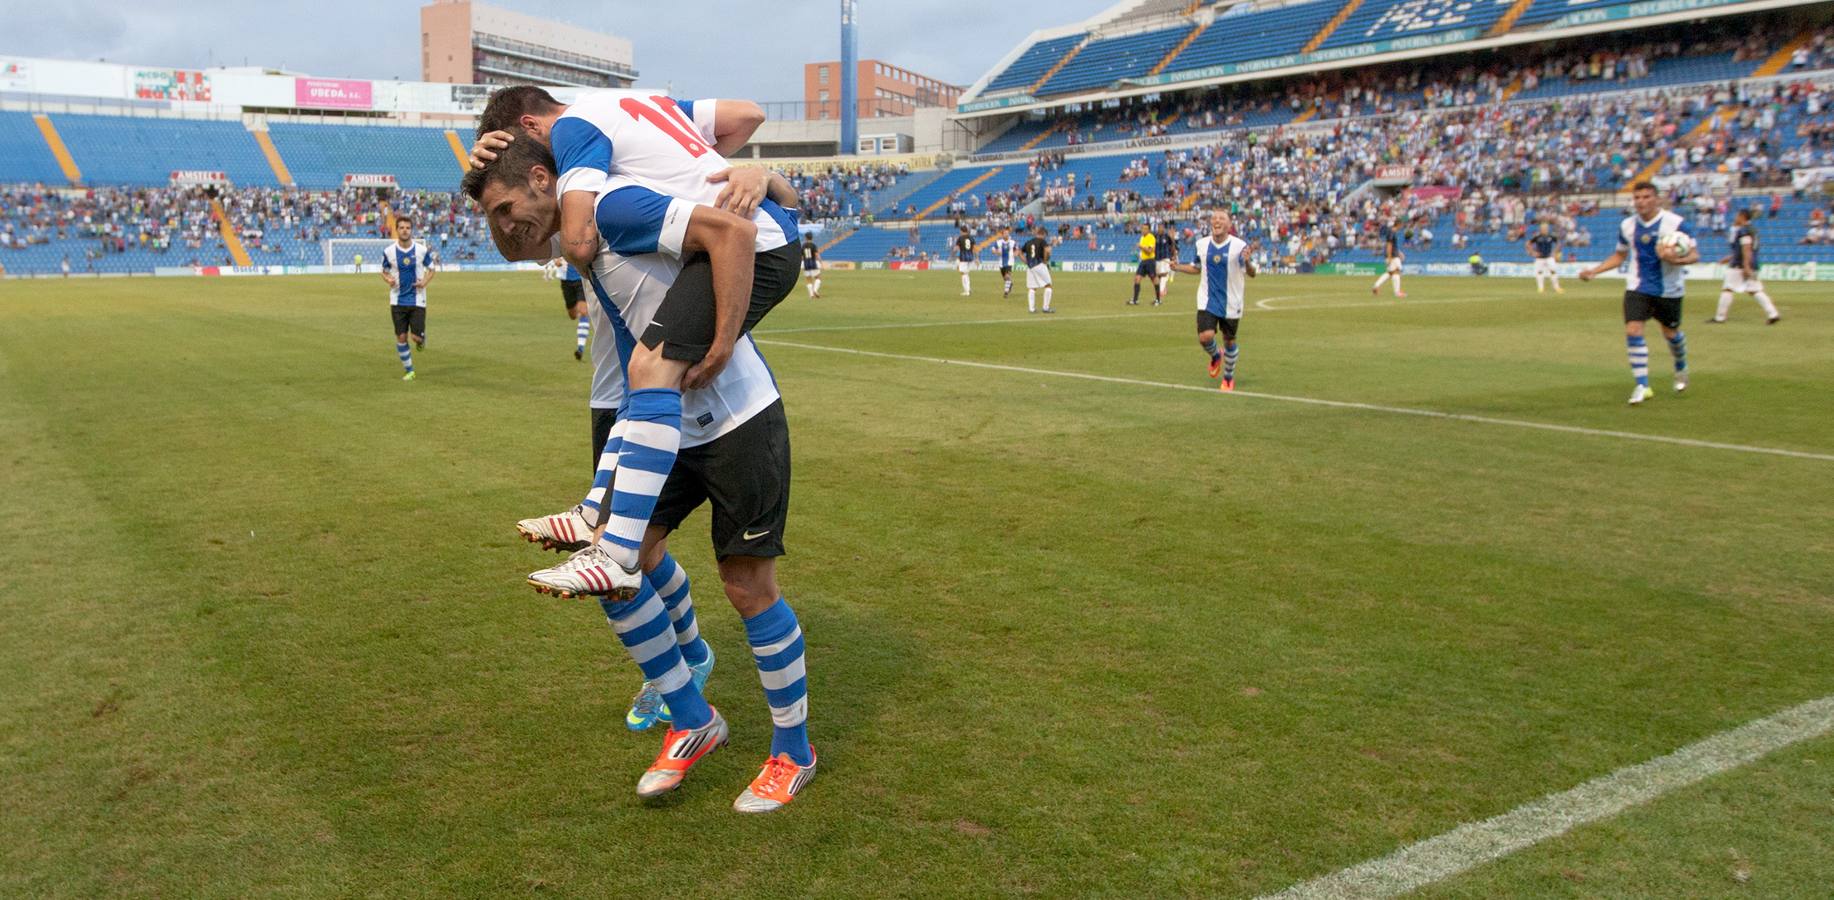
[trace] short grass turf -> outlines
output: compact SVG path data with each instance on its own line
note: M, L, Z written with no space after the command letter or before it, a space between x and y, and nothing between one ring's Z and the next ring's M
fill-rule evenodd
M818 301L798 292L758 330L791 414L796 485L781 580L806 632L819 778L788 811L756 819L729 810L768 748L768 719L735 614L722 601L700 512L674 540L720 663L708 692L733 723L733 739L667 800L646 806L631 791L659 740L621 725L637 677L595 605L534 596L521 576L552 561L516 538L513 521L573 503L588 480L587 379L554 287L531 275L445 274L431 286L430 342L416 383L400 383L380 282L373 278L0 281L0 894L67 896L643 896L675 891L750 897L1006 894L1250 896L1336 870L1834 690L1834 462L1288 402L1316 398L1834 455L1834 305L1819 286L1775 285L1786 321L1768 328L1745 298L1728 325L1705 327L1713 286L1696 283L1687 312L1695 385L1681 398L1669 392L1664 345L1653 340L1658 398L1631 410L1615 281L1537 297L1525 281L1409 278L1407 301L1371 297L1364 278L1262 278L1252 283L1236 397L1207 390L1187 278L1162 308L1125 306L1126 276L1059 275L1055 316L1029 315L987 275L964 300L952 273L835 273ZM1825 894L1834 844L1824 739L1435 886L1444 895L1803 896Z

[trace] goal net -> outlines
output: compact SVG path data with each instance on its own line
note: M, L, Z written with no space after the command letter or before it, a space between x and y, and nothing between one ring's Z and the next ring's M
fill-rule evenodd
M392 241L379 238L333 238L323 240L324 264L334 271L378 271L383 251ZM358 270L359 258L362 269Z

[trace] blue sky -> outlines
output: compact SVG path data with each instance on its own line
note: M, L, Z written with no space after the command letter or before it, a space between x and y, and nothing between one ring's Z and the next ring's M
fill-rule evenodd
M283 3L212 0L59 0L54 3L8 0L0 36L0 54L196 67L243 64L277 66L324 76L418 80L418 2L414 0L319 0ZM800 100L804 62L838 58L838 0L803 0L774 4L725 0L684 0L671 4L626 1L565 3L554 0L497 0L492 5L603 30L631 39L644 86L668 86L681 96L738 96L764 101ZM1034 29L1077 21L1111 5L1114 0L1060 0L1054 3L989 5L975 0L860 0L861 56L881 58L940 79L968 85ZM659 6L671 11L665 18L654 13Z

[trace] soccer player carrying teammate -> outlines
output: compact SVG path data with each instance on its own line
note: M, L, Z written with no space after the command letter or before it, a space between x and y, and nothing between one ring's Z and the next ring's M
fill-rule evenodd
M801 246L802 268L808 294L812 299L818 299L820 295L822 269L820 259L820 253L812 234L805 236Z
M404 216L395 219L395 241L387 246L382 253L382 278L390 286L391 310L399 359L405 371L402 380L411 381L416 378L409 341L411 335L416 349L424 350L426 338L425 329L427 301L425 287L435 274L436 254L424 244L413 239L413 222Z
M1027 267L1028 300L1028 313L1036 312L1035 300L1037 291L1043 289L1043 313L1050 314L1054 312L1051 305L1053 288L1049 264L1052 252L1044 227L1040 225L1035 229L1033 237L1022 246L1021 253Z
M698 506L711 499L715 551L725 592L742 617L775 727L770 757L733 806L739 812L770 812L790 802L814 776L817 759L807 736L807 684L801 631L775 580L775 557L782 555L789 496L790 447L784 408L768 368L748 336L740 335L729 358L705 388L691 388L676 419L680 457L664 470L641 454L628 466L618 457L616 493L648 489L655 497L653 522L647 514L640 547L641 568L658 577L668 535ZM605 214L632 187L613 184L598 207L604 239L596 263L586 275L612 330L621 366L627 373L641 334L659 326L656 316L679 307L690 266L677 261L698 251L713 259L713 281L696 285L699 305L711 306L725 267L751 268L757 226L735 215L699 205L646 204L641 222L634 216ZM562 595L596 594L621 642L666 704L672 720L657 759L638 781L637 793L648 799L676 789L697 762L727 741L728 724L707 702L681 647L692 620L673 619L653 582L644 577L629 600L600 588L553 591ZM553 157L536 142L519 140L509 145L491 165L467 174L465 188L490 215L493 236L508 259L536 258L563 226ZM624 416L634 416L640 391L629 391ZM645 434L631 429L625 440L647 446Z
M1141 278L1145 278L1153 285L1156 306L1161 298L1156 264L1157 246L1157 238L1151 230L1142 233L1138 243L1138 261L1133 280L1133 289L1132 298L1126 305L1138 305L1139 301Z
M578 270L561 257L555 257L544 268L544 277L551 280L558 279L561 284L563 299L567 315L576 322L576 346L574 354L576 360L583 360L585 351L591 332L590 319Z
M1733 228L1730 235L1730 255L1721 260L1728 268L1715 316L1707 321L1710 325L1725 323L1736 293L1748 293L1760 304L1767 317L1767 324L1775 325L1780 319L1780 314L1759 279L1758 239L1750 208L1742 208L1736 214Z
M1622 221L1616 252L1600 264L1580 272L1581 281L1588 281L1629 261L1623 308L1628 359L1636 383L1628 403L1637 406L1653 396L1648 377L1649 353L1644 334L1646 320L1655 317L1668 341L1674 361L1674 391L1686 391L1689 381L1685 334L1680 330L1685 283L1685 267L1699 260L1698 248L1690 246L1684 251L1669 236L1678 232L1692 239L1692 227L1681 215L1662 209L1658 190L1652 182L1640 181L1633 185L1633 214Z
M1013 287L1012 275L1014 258L1017 250L1017 243L1012 239L1010 227L1002 227L991 247L999 262L999 269L1003 284L1003 298L1009 298Z
M958 256L957 267L961 277L962 291L961 297L971 296L971 287L970 274L976 261L975 243L967 226L962 225L959 234L951 243Z
M1169 223L1162 223L1156 234L1155 258L1155 286L1158 297L1163 298L1169 291L1172 274L1178 259L1178 246L1174 234L1174 230ZM1156 299L1154 305L1160 305L1160 300Z
M1391 225L1383 225L1382 234L1386 264L1386 269L1371 288L1372 295L1378 295L1380 286L1392 279L1393 285L1393 293L1396 298L1403 298L1407 296L1402 289L1402 267L1404 256L1398 246L1399 240Z
M1544 293L1546 288L1545 279L1552 279L1554 291L1558 294L1563 294L1564 290L1560 286L1557 268L1557 261L1561 243L1560 239L1554 236L1548 223L1541 222L1536 233L1525 242L1525 248L1534 262L1534 275L1537 287L1537 293Z
M1198 341L1209 357L1209 377L1215 378L1221 373L1220 389L1227 392L1236 389L1234 376L1238 358L1237 332L1244 307L1245 279L1257 276L1257 269L1251 258L1254 247L1235 235L1232 213L1220 207L1210 215L1211 234L1196 241L1195 264L1173 264L1177 271L1198 275L1196 324ZM1220 353L1214 338L1220 328L1224 337L1224 348Z
M667 252L683 262L663 307L625 360L630 396L585 506L603 530L596 543L561 565L529 575L537 591L626 597L641 586L637 554L663 479L672 468L679 448L682 388L704 387L725 363L738 339L792 291L797 272L796 217L777 200L796 196L781 176L755 169L730 169L717 149L741 147L762 118L755 104L729 101L680 101L628 91L595 91L564 107L540 87L505 88L492 95L481 118L473 162L486 166L515 139L537 144L524 169L529 190L558 192L561 248L571 263L588 266L601 245L626 256ZM514 203L498 209L482 199L483 180L466 187L485 207L498 247L530 254L529 233L549 233L553 223L513 219ZM736 245L723 241L707 247L689 245L684 237L695 219L709 220L707 227L741 230L753 240L753 253L720 258ZM653 478L626 477L612 490L611 474L621 468L649 472ZM729 202L738 216L719 209ZM520 129L520 139L503 129Z

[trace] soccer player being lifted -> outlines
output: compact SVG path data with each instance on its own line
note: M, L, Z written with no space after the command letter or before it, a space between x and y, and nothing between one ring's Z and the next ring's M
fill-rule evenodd
M1220 390L1227 392L1235 389L1235 371L1238 359L1237 333L1244 308L1245 278L1256 277L1257 269L1251 258L1255 248L1235 234L1232 213L1220 208L1210 213L1211 234L1196 241L1195 263L1174 263L1176 271L1198 275L1196 325L1199 344L1209 356L1209 377L1214 378L1221 374ZM1220 352L1214 338L1219 330L1223 333L1224 347Z
M651 254L670 247L683 254L681 271L649 327L640 336L625 365L630 390L626 410L608 441L595 484L584 504L589 519L602 528L593 544L560 565L528 576L537 590L627 598L642 586L638 552L663 482L674 465L681 439L681 390L706 386L725 364L737 339L793 291L800 255L796 214L766 194L788 199L796 194L780 176L760 170L731 169L719 151L741 148L764 117L756 105L745 101L683 101L631 91L590 92L568 107L538 87L520 85L493 93L482 116L472 162L486 168L512 140L530 140L553 152L541 171L556 182L533 187L557 193L561 252L586 275L604 244L622 255ZM683 245L683 236L694 218L720 219L724 205L752 239L753 254L720 260L718 250ZM525 244L529 232L552 232L546 221L520 221L486 204L485 209L499 246ZM613 472L632 472L613 487Z
M1749 293L1761 306L1767 317L1767 323L1773 325L1780 321L1780 314L1758 278L1759 266L1759 247L1751 209L1743 208L1736 212L1734 226L1729 236L1730 254L1720 261L1728 266L1715 316L1707 321L1710 325L1725 323L1736 293Z
M1656 318L1670 347L1674 362L1673 388L1677 392L1685 391L1689 384L1686 336L1680 329L1685 285L1685 266L1699 261L1698 248L1692 244L1692 226L1680 215L1662 208L1657 186L1647 180L1633 184L1633 213L1621 223L1616 252L1598 265L1580 272L1581 281L1589 281L1628 262L1626 291L1623 303L1627 352L1635 383L1629 404L1638 405L1654 396L1649 386L1649 353L1644 334L1646 320Z
M416 349L424 350L426 337L427 284L435 274L436 254L424 244L413 239L413 222L405 217L397 217L394 224L395 240L382 251L381 277L390 287L390 300L398 357L405 371L402 380L411 381L416 377L409 342L411 336Z
M613 504L620 493L637 492L653 496L638 546L641 568L650 573L629 597L611 590L602 567L575 567L547 590L560 596L595 595L627 651L670 712L671 724L657 758L636 784L640 797L656 797L678 788L695 764L727 741L727 724L700 691L704 678L687 656L696 628L687 616L671 617L668 584L686 579L663 575L667 538L700 504L711 501L714 548L725 593L741 615L774 725L769 759L733 805L740 812L770 812L790 802L815 775L816 757L807 735L807 685L801 629L775 581L775 558L781 555L789 498L790 451L787 424L774 380L749 335L740 335L725 365L706 386L689 390L674 423L676 449L665 468L648 449L618 461ZM628 372L642 335L659 330L666 345L680 328L657 317L690 301L710 308L728 267L751 270L758 228L749 220L709 205L689 203L613 177L596 208L604 239L596 261L583 273L606 317L600 338L616 342L618 369ZM556 164L544 146L519 139L488 166L467 173L464 190L486 210L493 239L508 260L540 258L562 226ZM689 282L690 256L704 252L714 268L711 281ZM641 390L630 390L620 419L636 418ZM624 441L647 449L653 443L645 431L630 429ZM794 204L781 179L771 179L772 194ZM594 490L610 475L601 469Z
M1530 236L1524 246L1533 262L1537 293L1544 293L1546 289L1546 280L1551 278L1554 291L1558 294L1565 293L1559 282L1557 262L1561 244L1560 239L1553 235L1549 224L1542 221L1534 235Z

